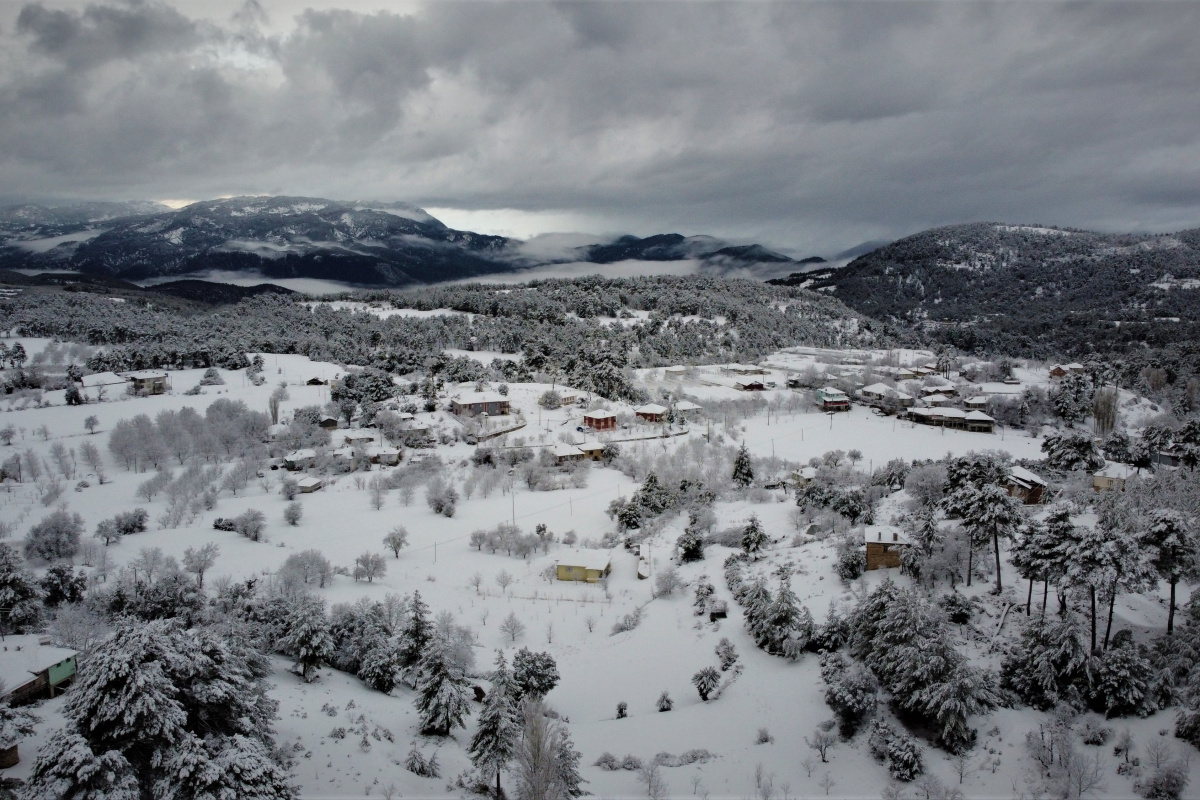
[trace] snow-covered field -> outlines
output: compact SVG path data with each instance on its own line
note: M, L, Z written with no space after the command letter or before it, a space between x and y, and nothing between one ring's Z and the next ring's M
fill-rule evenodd
M335 477L319 492L301 496L304 517L296 528L283 524L282 472L268 471L238 497L223 493L218 507L190 526L135 534L107 549L115 564L124 564L149 547L180 559L185 549L214 541L221 551L209 576L249 577L271 573L291 554L316 548L336 565L350 566L363 551L383 552L382 536L398 523L410 530L410 544L396 559L387 553L387 576L370 584L341 575L321 593L330 604L418 591L435 612L449 611L478 634L477 669L487 671L495 650L525 646L553 654L563 679L547 699L569 722L590 792L599 797L642 797L646 790L633 771L606 772L590 765L604 752L643 758L704 748L716 756L712 761L663 770L672 797L755 797L755 769L774 778L774 797L877 797L890 779L864 747L837 745L823 765L804 741L818 723L832 718L814 655L793 662L756 650L722 581L721 564L731 550L713 545L704 561L680 567L689 584L705 574L731 606L729 619L712 623L693 615L690 589L654 600L651 581L637 580L637 557L617 548L608 586L556 582L543 575L563 546L526 559L474 550L466 540L472 531L512 520L526 532L543 522L558 536L572 529L583 539L597 539L614 525L604 511L614 498L630 495L638 485L616 470L595 465L582 488L532 492L516 480L510 490L461 500L454 518L438 517L419 494L407 506L394 490L377 511L351 474ZM473 726L436 745L443 779L418 778L400 766L417 732L412 690L401 686L389 696L368 689L356 677L325 669L317 682L305 685L276 658L273 695L281 702L278 738L298 744L295 777L306 798L380 797L390 783L405 797L459 796L446 780L470 766L464 750ZM266 384L254 387L241 372L222 372L225 383L185 397L204 371L172 372L170 394L145 398L115 396L80 407L63 406L62 392L45 394L46 407L16 408L0 398L0 427L11 423L19 433L0 458L29 449L47 458L55 442L73 449L90 440L104 452L108 482L101 485L80 462L78 476L91 486L62 495L70 510L84 516L90 533L100 520L136 506L147 507L153 521L165 508L166 499L138 500L134 490L149 474L126 472L106 449L108 432L122 419L190 406L201 412L216 399L240 400L264 412L272 389L284 380L290 396L281 411L328 401L329 387L305 385L310 378L330 379L345 370L298 356L264 355ZM1013 429L987 434L918 426L857 408L834 416L787 406L794 392L780 388L753 394L781 410L732 420L716 414L693 421L684 436L657 438L659 427L630 422L611 436L626 451L687 457L689 440L706 435L797 466L832 449L861 451L864 472L893 458L929 459L993 448L1020 458L1039 458L1040 440ZM743 524L754 513L775 541L768 563L793 565L792 586L819 623L834 601L846 605L893 572L873 572L848 587L833 574L833 547L824 541L793 546L792 498L773 490L756 503L746 499L716 503L717 529ZM1009 797L1022 790L1027 761L1021 742L1039 714L1001 709L978 723L981 744L960 787L967 797ZM515 435L534 445L581 440L579 407L540 411L535 401L548 385L511 386L510 399L528 424ZM719 699L702 704L689 681L696 669L717 663L713 648L723 636L734 642L746 671ZM667 380L659 369L639 374L655 397L663 388L687 394L702 405L748 398L722 382L716 368L701 368L685 380ZM6 485L0 493L0 520L14 524L17 538L47 513L30 484ZM265 543L212 529L213 516L232 517L251 507L265 513L268 523ZM22 762L8 774L27 776L38 744L61 722L61 699L43 704L38 735L21 744ZM1166 611L1149 600L1117 605L1118 624L1161 625ZM649 543L653 569L663 569L686 520L676 516ZM818 353L787 352L765 360L777 368L766 378L785 388L787 373L817 363ZM462 479L474 446L461 443L436 447L452 478ZM944 752L927 748L928 769L953 786L960 782ZM1173 723L1162 713L1147 720L1124 721L1142 742ZM528 627L515 644L502 635L499 622L512 610ZM643 622L633 631L609 635L615 620L644 606ZM1115 777L1094 797L1130 797L1130 781ZM434 428L459 424L443 411L417 417ZM999 602L978 585L972 589L999 623ZM657 713L653 702L665 688L676 702L670 713ZM901 364L924 361L929 353L899 353ZM91 414L99 419L98 433L88 434L82 422ZM502 570L516 578L505 590L494 579ZM629 703L629 718L615 719L616 704ZM774 741L757 745L758 729L766 728ZM358 733L381 733L362 749ZM329 735L338 725L353 731L343 739ZM485 576L481 589L469 583L475 572ZM827 773L834 782L827 792L819 783ZM623 420L633 409L613 403ZM51 432L47 441L35 432L44 425ZM31 352L46 344L25 340Z

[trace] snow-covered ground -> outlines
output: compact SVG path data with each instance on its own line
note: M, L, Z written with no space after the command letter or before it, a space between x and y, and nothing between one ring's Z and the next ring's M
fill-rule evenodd
M680 567L689 584L705 574L730 605L730 618L713 624L693 615L690 589L653 600L650 581L637 580L637 557L617 548L608 587L550 581L543 575L561 548L524 559L472 549L468 534L512 519L526 532L542 522L559 535L573 529L582 539L597 539L614 525L604 511L613 498L630 495L638 485L616 470L596 465L584 487L532 492L515 480L511 490L462 499L453 519L433 514L419 492L408 506L392 491L378 511L351 474L333 478L317 493L301 496L304 517L296 528L284 524L279 472L268 471L237 498L224 492L217 508L190 526L135 534L107 549L114 563L122 565L153 546L179 559L185 549L214 541L221 550L210 576L242 578L274 572L290 554L316 548L336 565L349 566L361 552L383 552L382 536L395 525L406 525L412 539L397 559L387 554L388 574L372 584L338 576L322 594L330 604L418 591L435 612L450 611L478 634L478 669L487 670L496 650L524 646L552 653L563 679L547 699L570 723L590 792L599 797L645 797L645 789L633 771L607 772L590 765L604 752L652 759L657 753L707 749L714 760L663 770L672 797L752 797L757 767L774 777L775 798L825 796L819 782L827 772L834 781L831 797L878 797L889 777L862 746L837 745L824 765L804 743L818 723L832 718L814 655L793 663L755 649L721 577L726 548L710 546L706 560ZM1039 458L1040 440L1010 429L989 435L915 425L860 408L832 416L790 405L785 376L834 354L795 351L766 358L776 389L749 394L728 387L717 367L701 367L682 380L667 379L660 369L638 373L656 398L664 388L708 404L759 397L780 410L729 421L718 414L692 421L685 435L659 439L660 426L635 422L629 405L612 403L625 425L610 435L627 451L687 457L689 440L705 435L798 465L831 450L862 451L857 468L865 472L892 459L932 459L984 449L1004 450L1019 458ZM379 797L390 783L405 797L458 796L446 781L468 766L465 748L473 726L440 743L420 741L427 755L436 745L443 779L421 779L400 767L417 731L412 692L402 686L389 697L368 689L356 677L325 669L317 683L303 684L276 658L273 696L281 702L278 739L297 743L295 777L306 798ZM28 449L47 457L55 442L74 449L87 440L102 448L109 481L101 486L80 462L78 476L92 485L62 498L92 529L114 513L143 505L155 520L167 503L161 496L146 504L134 492L149 475L127 472L107 453L107 434L121 419L191 406L201 412L216 399L240 400L265 412L269 393L283 380L290 394L281 411L328 401L329 387L305 385L311 377L326 380L344 372L343 366L267 354L264 386L253 386L242 372L221 371L226 384L186 397L204 371L172 372L170 394L132 399L112 390L105 401L66 407L60 393L46 392L47 407L15 409L13 399L0 399L0 424L18 427L16 441L0 457ZM833 574L833 547L825 541L793 546L792 499L775 490L759 499L717 503L718 530L757 516L776 543L762 569L790 562L795 593L821 622L833 601L845 605L889 575L875 571L848 587ZM980 745L961 787L967 797L1010 797L1028 765L1021 742L1040 716L1027 710L1000 710L979 721ZM536 402L548 384L510 386L509 398L527 425L500 444L580 442L581 407L541 410ZM746 667L743 676L717 700L701 703L689 680L700 667L717 664L713 649L722 636L732 640ZM15 526L17 538L48 513L29 484L6 485L0 493L0 519ZM254 507L268 518L265 543L212 529L213 516L232 517ZM21 745L22 763L9 774L27 776L38 744L61 722L61 699L43 704L39 734ZM1150 597L1117 604L1117 625L1162 625L1166 611ZM675 517L650 541L651 563L661 570L686 520ZM462 479L474 447L461 443L436 447L452 478ZM1120 721L1145 743L1173 722L1163 713L1146 720ZM960 783L944 753L927 748L928 769L953 786ZM500 621L513 610L528 628L514 644L501 635ZM644 606L643 623L633 631L609 635L615 620ZM1115 776L1097 797L1128 797L1131 783ZM978 585L966 591L981 597L998 624L999 602ZM459 425L443 411L417 417L433 427ZM657 713L653 702L665 688L676 703L671 713ZM900 364L925 362L931 353L897 353ZM1005 581L1013 598L1024 588L1006 569ZM88 434L82 422L90 414L100 419L98 433ZM516 578L505 590L494 579L502 570ZM615 719L616 704L629 703L629 719ZM758 729L766 728L775 741L756 745ZM469 583L476 571L485 577L480 590ZM46 343L23 340L30 353ZM48 441L35 433L43 424L51 432ZM817 763L810 773L801 763L811 756ZM348 730L344 739L330 735L339 726ZM370 749L359 746L365 726ZM1043 381L1031 372L1022 381Z

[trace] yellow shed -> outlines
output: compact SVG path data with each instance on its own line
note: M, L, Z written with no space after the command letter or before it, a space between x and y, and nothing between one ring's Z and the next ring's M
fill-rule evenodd
M609 551L595 550L576 550L564 554L559 559L556 565L556 576L558 580L571 581L597 582L611 573L611 555Z

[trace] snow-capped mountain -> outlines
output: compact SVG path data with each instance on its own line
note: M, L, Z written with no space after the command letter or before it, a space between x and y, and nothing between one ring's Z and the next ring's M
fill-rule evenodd
M778 268L793 263L789 258L757 245L737 246L709 237L666 234L642 238L626 236L610 241L580 245L554 255L538 254L514 239L451 229L422 209L405 203L347 202L305 197L241 197L196 203L176 210L159 207L129 207L127 213L103 216L81 210L17 208L0 213L0 269L73 269L83 273L138 280L221 271L255 271L269 278L315 278L360 284L395 286L456 280L561 262L613 263L626 260L671 261L694 259L719 271L762 264Z

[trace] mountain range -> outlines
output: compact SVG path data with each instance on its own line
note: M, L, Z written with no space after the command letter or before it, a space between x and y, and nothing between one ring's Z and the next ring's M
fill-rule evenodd
M973 223L930 229L860 255L843 268L801 272L770 282L827 292L858 311L875 318L920 325L935 338L969 351L979 348L1046 357L1163 346L1200 339L1200 228L1169 234L1111 234L1036 225Z
M622 261L694 261L715 273L766 265L775 273L807 265L759 245L737 245L712 237L663 234L642 238L629 236L560 248L550 253L518 240L451 229L420 208L402 203L347 202L305 197L240 197L195 203L176 210L155 204L96 203L55 208L27 205L0 210L0 270L65 270L132 281L201 274L216 270L258 273L268 278L312 278L375 286L401 286L459 280L559 263L611 264Z

